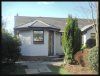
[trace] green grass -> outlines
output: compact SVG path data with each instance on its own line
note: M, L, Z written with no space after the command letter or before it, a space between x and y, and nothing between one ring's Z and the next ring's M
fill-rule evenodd
M61 66L48 65L48 67L52 72L52 74L68 74L70 73L66 71L68 70L66 70Z
M4 64L2 67L2 74L25 74L25 71L23 66L19 64Z

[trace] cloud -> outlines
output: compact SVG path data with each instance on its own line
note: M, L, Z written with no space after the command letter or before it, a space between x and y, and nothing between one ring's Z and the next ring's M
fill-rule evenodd
M56 2L37 2L37 4L44 4L45 5L54 4Z

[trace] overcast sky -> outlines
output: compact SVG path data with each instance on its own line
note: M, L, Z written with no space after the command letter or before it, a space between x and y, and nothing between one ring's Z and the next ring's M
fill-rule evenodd
M19 16L27 16L38 17L42 16L40 17L54 17L67 18L68 16L68 14L70 14L74 17L81 18L87 18L85 19L90 18L91 20L91 11L88 9L90 9L89 4L89 2L42 2L44 1L40 2L13 2L9 1L11 2L2 2L2 16L3 20L7 22L6 25L6 27L8 31L13 33L14 23L14 16L18 13Z

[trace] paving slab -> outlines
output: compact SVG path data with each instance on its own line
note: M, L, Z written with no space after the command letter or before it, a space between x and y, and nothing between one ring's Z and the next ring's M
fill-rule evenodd
M43 62L40 64L46 64L57 65L59 66L64 63L62 62Z
M24 62L20 64L24 65L28 65L30 63L26 62Z
M51 72L51 70L46 66L42 66L44 67L40 67L39 70L40 74L42 72Z
M25 69L26 74L38 74L39 73L37 69Z
M21 65L27 65L31 63L27 61L23 61L22 63L21 61Z
M29 69L35 69L39 67L38 65L30 64L31 65L27 65Z
M45 64L39 64L38 67L45 67L46 65L47 64L43 65Z
M26 64L27 68L25 68L26 75L27 74L35 74L44 73L48 73L52 72L47 66L47 64L55 64L55 62L38 62L32 61L34 62L30 61L25 61L21 62L22 63L20 64L25 66ZM60 64L61 64L61 63L60 62Z

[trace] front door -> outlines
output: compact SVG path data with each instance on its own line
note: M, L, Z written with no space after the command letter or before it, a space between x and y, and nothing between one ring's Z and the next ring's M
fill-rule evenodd
M48 50L49 48L48 52L48 56L53 56L54 54L54 31L49 31L49 46Z

